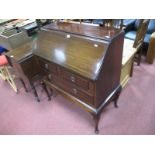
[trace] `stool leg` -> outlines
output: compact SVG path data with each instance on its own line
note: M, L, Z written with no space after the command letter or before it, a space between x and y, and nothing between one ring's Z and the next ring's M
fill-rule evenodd
M29 91L27 89L25 83L26 82L22 81L24 80L20 78L21 83L22 83L26 93L27 92Z
M7 81L16 93L18 93L18 91L16 85L16 84L13 77L10 73L9 68L8 70L8 66L4 66L5 73L6 79Z
M49 102L51 99L51 97L47 89L46 85L42 80L41 84L47 95Z
M30 82L35 98L36 96L37 101L40 102L40 100L35 87L32 82L31 84Z
M0 67L0 76L3 80L7 81L5 74L6 74L4 70L4 67Z

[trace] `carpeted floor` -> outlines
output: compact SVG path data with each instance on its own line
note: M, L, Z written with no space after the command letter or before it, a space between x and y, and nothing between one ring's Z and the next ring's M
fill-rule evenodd
M22 87L18 85L20 89L20 93L18 94L15 93L6 82L0 79L0 134L94 134L94 122L91 115L72 103L60 96L58 96L51 101L47 101L47 98L42 89L38 87L41 100L41 102L37 103L32 93L26 93ZM111 104L105 108L101 116L99 124L100 134L139 134L155 134L155 63L152 65L147 64L143 61L140 67L135 65L134 70L133 78L129 81L128 85L124 88L118 102L120 107L117 109Z

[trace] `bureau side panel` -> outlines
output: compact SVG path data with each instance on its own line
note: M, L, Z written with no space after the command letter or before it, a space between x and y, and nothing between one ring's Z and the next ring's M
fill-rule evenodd
M120 81L122 56L124 39L124 34L122 31L120 34L113 39L110 43L105 56L101 69L99 75L98 79L96 82L96 99L95 97L96 106L99 107L109 95L113 92L116 87L120 85Z

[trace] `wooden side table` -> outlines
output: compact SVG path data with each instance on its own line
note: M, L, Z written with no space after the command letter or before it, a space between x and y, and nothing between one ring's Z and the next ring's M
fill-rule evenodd
M51 98L49 94L47 88L46 90L46 86L43 82L43 77L41 73L40 72L40 68L38 67L39 65L36 60L34 55L33 54L33 50L36 45L36 43L34 40L33 42L29 42L7 53L6 54L10 63L13 67L15 71L17 76L20 80L22 83L24 87L26 92L28 92L31 88L37 101L40 102L40 100L36 90L35 85L34 86L35 81L40 81L41 84L47 94L48 98L49 101Z
M146 60L148 63L153 64L153 63L155 56L155 32L153 33L152 33L149 45L147 53Z
M120 79L121 85L122 87L126 87L125 86L129 80L132 75L133 69L134 56L136 52L136 50L137 49L133 48L133 45L134 41L133 40L125 39L124 40L123 55L122 62L121 77L121 81Z

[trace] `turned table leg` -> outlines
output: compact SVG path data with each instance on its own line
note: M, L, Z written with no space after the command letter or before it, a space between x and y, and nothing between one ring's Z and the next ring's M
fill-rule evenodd
M30 82L35 98L36 96L37 101L40 102L40 100L35 87L32 82L31 84Z
M54 97L56 97L58 93L57 92L55 89L52 89L53 98Z
M47 95L49 102L51 99L51 97L48 91L45 83L43 82L41 82L41 84Z
M20 78L20 80L25 90L25 92L28 92L28 89L27 89L24 81L22 81L24 80Z

